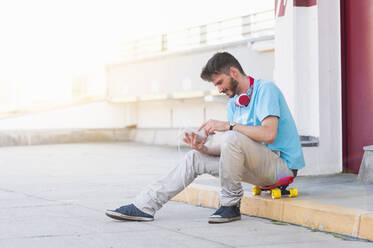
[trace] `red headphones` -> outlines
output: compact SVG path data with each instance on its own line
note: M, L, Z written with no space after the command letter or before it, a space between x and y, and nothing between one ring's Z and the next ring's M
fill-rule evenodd
M248 106L250 102L253 90L254 78L253 78L249 76L250 82L249 86L249 90L247 92L240 95L236 98L235 102L234 102L236 106L240 108Z

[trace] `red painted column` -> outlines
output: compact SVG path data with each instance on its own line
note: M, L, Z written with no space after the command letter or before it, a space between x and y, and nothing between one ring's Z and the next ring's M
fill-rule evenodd
M344 13L342 13L343 22L342 27L342 34L344 38L343 50L342 50L344 61L343 75L345 85L344 100L345 109L343 109L345 122L344 127L345 157L345 163L349 172L358 173L363 153L363 146L373 145L373 0L342 0L344 7Z

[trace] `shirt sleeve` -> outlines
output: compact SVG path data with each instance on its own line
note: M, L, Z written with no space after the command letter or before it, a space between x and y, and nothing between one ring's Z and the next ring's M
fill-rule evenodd
M230 99L227 105L227 121L229 122L233 122L234 112L234 104L232 100L233 99Z
M273 83L268 83L264 85L263 85L260 91L257 105L258 109L256 112L258 119L262 122L266 117L271 116L276 116L280 118L280 92L276 85Z

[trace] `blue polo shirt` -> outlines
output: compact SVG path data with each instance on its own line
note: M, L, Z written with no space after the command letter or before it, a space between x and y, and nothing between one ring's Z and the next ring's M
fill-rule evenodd
M238 96L237 95L230 99L227 108L227 117L228 121L250 126L262 126L261 122L268 116L278 116L278 123L277 136L273 144L262 143L274 151L280 151L280 156L287 164L290 169L300 169L304 167L305 163L299 137L296 126L284 97L278 87L274 83L260 79L255 79L254 82L252 98L248 106L241 108L235 106L234 102Z

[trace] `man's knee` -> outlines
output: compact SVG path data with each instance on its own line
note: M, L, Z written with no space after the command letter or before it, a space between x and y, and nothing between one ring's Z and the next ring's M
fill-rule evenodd
M222 150L227 149L236 149L240 147L240 139L243 137L240 137L240 133L233 131L228 131L224 133L223 136L221 147Z
M235 131L228 131L224 133L222 141L222 144L233 145L241 145L245 143L245 146L249 145L247 143L251 144L255 144L256 142L250 138L246 136L245 135Z
M192 170L193 173L197 175L201 174L201 169L199 168L200 162L199 160L201 159L201 154L200 152L195 150L190 150L192 151L187 152L185 157L186 161L185 165L187 166L187 170Z

